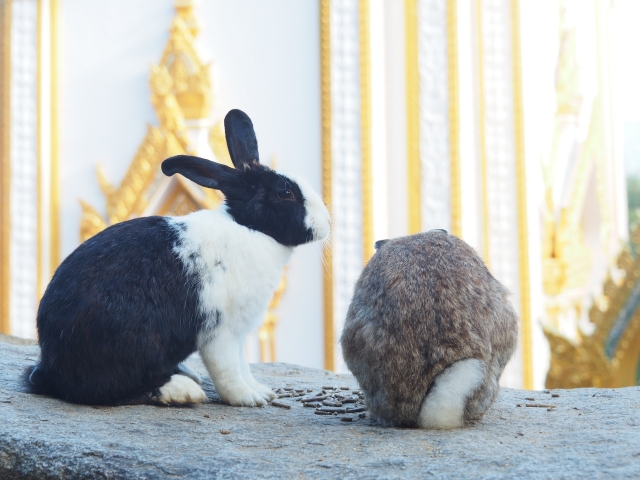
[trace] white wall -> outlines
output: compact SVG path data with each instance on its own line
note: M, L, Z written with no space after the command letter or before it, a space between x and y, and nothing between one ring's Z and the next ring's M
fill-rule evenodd
M148 78L151 65L159 62L168 37L168 31L174 12L172 0L113 0L106 2L63 0L61 4L61 126L62 240L63 256L67 255L79 244L80 198L104 213L105 200L96 181L95 166L99 161L113 184L119 183L143 138L147 123L158 125L149 97ZM214 104L213 119L217 122L230 108L239 108L247 112L254 122L263 162L268 163L272 156L276 157L278 169L298 173L319 191L321 187L319 32L319 11L317 2L290 0L237 0L200 2L194 11L200 23L199 45L204 59L213 61ZM323 366L321 246L314 244L298 248L291 261L287 274L288 285L277 313L281 321L277 328L277 360L315 367Z

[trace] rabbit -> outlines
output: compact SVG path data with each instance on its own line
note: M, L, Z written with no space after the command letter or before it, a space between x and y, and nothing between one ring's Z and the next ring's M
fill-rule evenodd
M364 269L356 284L340 340L346 365L361 385L372 420L385 426L449 429L462 427L481 418L498 394L500 374L517 346L518 317L508 299L508 292L489 272L475 251L462 240L441 229L410 236L375 242L376 251Z
M111 405L130 404L187 405L207 399L198 376L181 362L198 350L222 401L235 406L262 406L275 398L270 388L257 382L250 372L244 350L245 336L260 323L295 246L326 238L330 230L330 216L320 196L302 179L282 175L259 163L257 140L251 119L241 110L231 110L224 119L226 140L234 168L194 156L178 155L162 161L162 172L169 176L179 173L203 187L220 190L227 198L218 210L201 210L182 217L142 217L115 224L83 243L64 260L55 273L38 307L37 324L41 354L38 364L27 369L24 380L30 392L50 395L73 403Z

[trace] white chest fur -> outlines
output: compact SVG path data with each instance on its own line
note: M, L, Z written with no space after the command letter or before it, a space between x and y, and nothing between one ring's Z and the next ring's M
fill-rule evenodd
M285 265L289 259L293 249L280 244L270 237L237 224L224 210L212 211L202 210L183 217L174 217L171 221L179 229L181 242L175 250L183 262L188 273L195 275L198 280L200 307L207 320L200 334L199 344L206 342L215 334L215 327L222 325L239 336L244 336L259 324L280 279Z

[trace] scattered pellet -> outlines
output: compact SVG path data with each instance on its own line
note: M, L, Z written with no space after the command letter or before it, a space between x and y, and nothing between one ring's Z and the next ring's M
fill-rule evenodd
M307 407L314 408L318 408L322 405L319 403L306 402L302 404L304 405L302 406Z
M544 390L543 393L547 393L546 394L550 393L550 390Z
M535 401L535 398L531 397L525 397L525 400L531 401Z
M520 407L524 406L522 405L524 404L518 404L515 406Z
M555 407L557 406L553 405L538 403L528 403L524 406L529 407L548 408L557 408Z
M357 400L355 398L351 398L347 397L345 398L341 398L340 402L341 401L343 403L356 403Z
M304 398L301 399L301 402L305 403L309 402L313 402L325 400L328 397L325 395L318 395L316 396Z
M316 410L315 409L314 414L319 415L332 415L333 413L334 412L329 412L320 410Z
M293 391L294 391L294 388L292 387L285 387L284 390L288 392Z
M282 408L289 409L291 408L291 406L282 402L274 401L273 402L272 400L271 405Z
M346 413L352 413L363 412L367 409L364 407L356 407L354 408L346 408Z
M305 390L310 393L311 392L313 392L313 389L309 388L310 389Z
M333 390L336 388L332 386L323 386L322 389L327 390Z
M347 413L345 408L323 406L318 408L319 412L320 411L335 413Z
M554 408L547 408L547 411L553 411L556 409Z
M561 396L558 394L553 394L551 395L553 398L557 398Z
M282 394L278 394L277 398L288 398L292 397L292 394L290 393L284 393Z
M322 403L323 405L331 407L342 407L343 405L342 403L338 401L334 401L327 399L326 399L322 401Z
M206 418L210 418L210 415L205 413L204 416Z
M344 386L339 388L342 390L350 390L350 387L346 386Z
M361 391L359 390L353 390L353 392L352 393L356 395L362 394L361 393Z
M227 429L221 429L220 432L221 434L226 435L231 433L231 431Z
M362 418L366 418L366 413L360 413L359 416L359 418L364 419Z
M351 422L353 421L353 417L342 417L339 419L343 422Z

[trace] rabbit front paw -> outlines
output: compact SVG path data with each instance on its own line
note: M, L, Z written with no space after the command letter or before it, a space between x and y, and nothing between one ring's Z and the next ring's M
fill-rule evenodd
M268 401L263 393L248 387L249 386L242 386L244 387L229 389L225 393L219 392L221 399L225 402L233 406L258 407L264 406Z
M271 388L256 381L252 383L249 386L261 394L266 401L269 402L277 398L277 395L273 392Z

